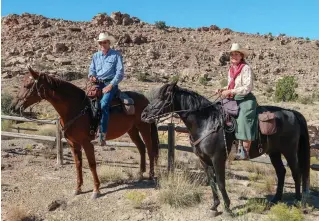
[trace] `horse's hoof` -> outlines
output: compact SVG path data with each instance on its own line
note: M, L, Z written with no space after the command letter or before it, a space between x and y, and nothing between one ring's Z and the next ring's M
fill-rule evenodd
M219 212L216 210L212 210L211 215L212 213L212 217L216 217L222 213L220 212Z
M225 214L230 217L235 217L235 215L231 210L231 209L226 207L225 210Z
M74 190L73 192L73 196L75 196L81 194L83 192L80 190Z
M276 204L281 200L275 197L269 202L272 204Z
M95 199L97 199L100 195L100 193L98 192L93 192L92 197L90 198Z

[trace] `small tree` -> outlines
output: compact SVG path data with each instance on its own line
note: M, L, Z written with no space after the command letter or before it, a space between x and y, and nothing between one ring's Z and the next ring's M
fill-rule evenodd
M2 95L1 93L1 110L3 114L10 114L10 106L13 99L13 95L12 97L11 95L7 93L3 93Z
M156 21L155 23L155 27L161 30L168 28L167 27L165 22L163 21Z
M298 98L298 94L295 92L295 88L299 87L294 77L292 76L286 76L277 81L275 95L275 100L279 102L279 101L283 101L285 102L290 101L294 101Z

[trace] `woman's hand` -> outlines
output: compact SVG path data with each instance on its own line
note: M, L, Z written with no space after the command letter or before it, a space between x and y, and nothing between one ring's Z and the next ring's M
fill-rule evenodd
M230 96L231 94L232 96L232 94L231 90L224 90L221 92L221 96L224 98L226 98Z
M226 90L227 89L217 89L215 92L215 94L217 94L221 95L222 92Z

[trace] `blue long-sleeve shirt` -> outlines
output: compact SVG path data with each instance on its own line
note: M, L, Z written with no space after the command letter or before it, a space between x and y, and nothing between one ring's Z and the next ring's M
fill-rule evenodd
M96 52L93 56L92 61L89 70L89 76L94 75L97 79L102 80L111 80L110 84L114 85L118 85L122 80L124 76L124 69L122 60L122 56L116 51L110 48L108 52L105 56L102 52L103 51Z

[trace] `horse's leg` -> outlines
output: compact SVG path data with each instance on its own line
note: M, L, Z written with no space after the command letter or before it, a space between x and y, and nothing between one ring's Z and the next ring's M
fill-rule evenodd
M211 210L217 211L217 207L219 206L220 202L217 191L216 181L217 182L215 174L214 169L212 166L208 166L206 163L201 160L200 161L201 165L202 165L207 176L207 177L209 184L211 187L213 195L213 207L212 205Z
M301 194L300 190L301 188L301 175L299 166L298 161L297 155L292 153L294 152L292 150L291 152L284 154L284 155L286 159L290 169L292 173L292 176L294 180L295 184L295 197L297 201L301 200Z
M221 156L219 153L212 158L213 166L216 178L219 189L221 192L224 202L225 208L227 212L231 212L229 207L230 205L230 200L227 193L225 185L225 170L226 156Z
M77 186L74 192L74 195L77 195L81 193L81 187L83 184L82 167L82 154L81 147L79 144L68 141L71 146L71 151L74 159L77 175Z
M282 195L283 191L284 183L285 178L286 170L281 159L281 153L277 153L271 153L269 154L271 161L271 162L275 169L278 181L277 186L276 194L275 195L271 201L272 203L276 203L282 199Z
M140 154L140 170L139 175L141 180L143 178L143 174L146 170L146 166L145 151L146 153L145 145L140 136L139 133L138 129L135 127L131 127L133 128L129 130L128 133L130 137L133 142L137 147Z
M207 171L210 175L210 185L212 190L213 196L213 200L214 202L212 208L211 206L211 210L217 211L218 206L220 205L220 201L218 195L217 184L216 186L217 181L214 169L212 166L208 166L208 171Z
M150 163L149 179L151 180L154 179L154 163L155 157L152 151L153 144L152 142L151 125L149 124L143 123L138 125L138 128L142 136L144 142L146 146L149 159Z
M87 159L89 164L90 169L92 173L94 182L94 186L92 198L94 199L97 198L100 193L99 189L100 185L100 181L99 181L96 169L96 163L94 151L94 147L93 144L90 143L90 141L85 141L87 142L83 143L83 146L82 146L86 154Z

